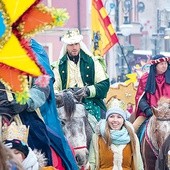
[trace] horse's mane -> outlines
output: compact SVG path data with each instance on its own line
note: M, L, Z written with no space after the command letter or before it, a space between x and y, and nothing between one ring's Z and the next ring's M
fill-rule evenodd
M73 95L72 93L68 91L69 92L64 92L63 95L63 100L64 108L66 115L66 116L69 120L74 113L76 109L76 105L74 100Z
M56 99L56 103L58 108L63 107L64 107L65 115L67 119L70 119L72 115L73 117L76 110L76 104L82 104L82 100L84 95L85 95L85 89L84 87L79 95L79 93L75 93L77 92L81 89L77 88L70 88L68 89L64 89L64 90L60 92L55 95Z
M59 108L63 107L64 109L65 117L68 119L72 118L71 117L74 113L76 109L76 104L75 99L72 92L67 90L64 90L56 94L55 99L56 97L56 104L58 108Z

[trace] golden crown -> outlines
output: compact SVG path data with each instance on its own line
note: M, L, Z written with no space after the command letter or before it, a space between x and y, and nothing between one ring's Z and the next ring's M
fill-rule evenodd
M18 125L14 122L13 122L8 126L9 125L5 124L4 125L2 128L2 141L7 140L17 139L23 141L21 142L27 143L29 131L29 126L28 128L24 125Z
M124 110L125 111L127 109L125 103L122 101L116 98L111 98L111 99L107 104L107 109L114 108L114 107L118 107Z

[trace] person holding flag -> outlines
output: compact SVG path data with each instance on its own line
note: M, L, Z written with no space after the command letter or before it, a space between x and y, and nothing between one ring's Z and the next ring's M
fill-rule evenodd
M110 85L108 76L106 72L105 65L102 57L94 57L83 42L82 43L83 36L80 34L78 29L74 29L66 32L66 33L61 40L64 44L60 53L59 61L56 65L54 69L55 78L54 89L56 93L64 89L71 88L77 89L75 95L81 96L85 89L86 92L83 97L83 102L87 111L93 115L98 120L105 117L106 107L103 101L107 94Z

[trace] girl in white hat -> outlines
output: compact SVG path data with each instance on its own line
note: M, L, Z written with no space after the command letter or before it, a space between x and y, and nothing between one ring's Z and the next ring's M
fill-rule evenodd
M90 148L89 158L90 166L90 170L126 170L124 169L133 170L143 170L143 164L140 152L140 148L138 139L135 133L132 125L130 122L126 121L126 112L122 109L118 107L113 107L115 108L110 108L106 113L106 119L102 119L97 126L96 132L93 136Z

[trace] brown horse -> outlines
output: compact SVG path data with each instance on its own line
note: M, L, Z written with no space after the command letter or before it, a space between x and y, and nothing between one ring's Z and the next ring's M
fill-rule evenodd
M158 156L160 147L161 147L165 140L168 136L170 133L170 99L166 98L161 98L158 103L158 104L157 108L153 108L153 115L149 120L147 123L146 128L145 134L142 142L141 149L143 159L145 170L155 170L155 166L156 160Z

